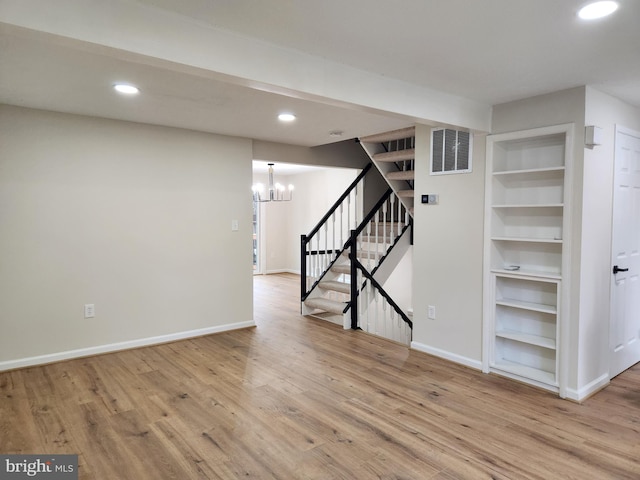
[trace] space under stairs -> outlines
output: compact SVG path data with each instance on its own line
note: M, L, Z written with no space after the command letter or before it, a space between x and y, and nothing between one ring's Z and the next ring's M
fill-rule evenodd
M413 129L405 129L384 135L368 137L360 140L362 145L372 158L372 162L345 192L309 235L301 235L301 283L302 313L322 318L340 324L345 328L359 329L406 344L411 342L412 322L406 311L399 307L385 290L383 286L410 246L413 208ZM384 175L390 187L368 214L362 214L362 200L365 179L371 168L374 164Z

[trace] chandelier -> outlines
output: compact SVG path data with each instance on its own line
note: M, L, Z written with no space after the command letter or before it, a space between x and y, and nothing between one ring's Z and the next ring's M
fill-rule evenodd
M265 186L260 183L254 184L252 187L254 203L255 202L291 201L294 187L291 183L286 189L281 183L274 183L273 172L274 163L268 163L268 185L266 195L267 198L263 198L265 191Z

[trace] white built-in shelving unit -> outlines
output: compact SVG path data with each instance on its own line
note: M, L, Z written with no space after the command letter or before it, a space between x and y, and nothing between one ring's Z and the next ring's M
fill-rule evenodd
M563 322L567 313L565 297L568 290L570 223L570 189L573 125L561 125L487 136L487 163L486 178L483 370L497 373L558 392L563 396L562 357Z

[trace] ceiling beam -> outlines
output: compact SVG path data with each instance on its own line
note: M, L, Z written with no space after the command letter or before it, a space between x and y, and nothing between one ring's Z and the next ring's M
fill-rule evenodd
M87 48L109 47L111 54L129 60L133 56L147 63L187 73L204 72L213 78L264 91L339 106L407 117L418 123L451 125L481 132L490 131L491 106L453 95L358 69L322 58L211 27L192 19L142 4L120 0L0 0L0 22L85 42Z

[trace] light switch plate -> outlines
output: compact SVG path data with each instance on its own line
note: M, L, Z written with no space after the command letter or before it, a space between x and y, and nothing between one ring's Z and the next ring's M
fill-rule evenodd
M95 317L95 305L93 304L85 304L84 307L84 318L86 319Z

